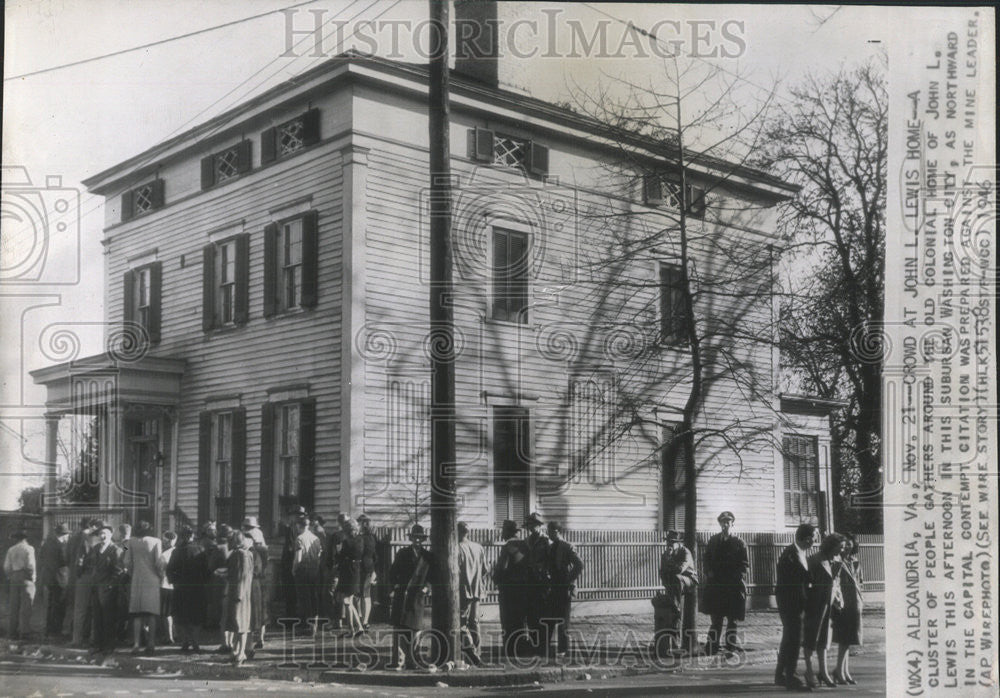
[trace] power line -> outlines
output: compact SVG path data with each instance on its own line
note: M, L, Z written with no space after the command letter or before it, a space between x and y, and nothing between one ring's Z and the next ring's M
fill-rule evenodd
M276 13L282 12L320 1L318 0L306 0L306 1L221 24L187 33L170 37L145 44L124 49L63 64L4 78L4 82L21 79L85 64L165 44L236 25Z

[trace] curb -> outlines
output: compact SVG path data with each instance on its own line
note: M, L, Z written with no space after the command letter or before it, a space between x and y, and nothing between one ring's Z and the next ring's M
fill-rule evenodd
M110 657L110 667L125 673L147 676L181 676L194 679L244 680L251 679L275 680L299 683L318 683L400 687L509 687L572 681L585 681L653 674L673 675L725 666L727 661L723 654L711 659L702 656L695 658L698 664L692 665L691 658L683 658L675 665L668 660L651 661L647 652L630 655L632 663L614 664L546 666L519 668L510 665L468 669L399 671L380 669L331 669L329 665L282 666L275 657L237 667L228 663L167 658L133 656L126 653L116 653ZM22 645L18 650L5 653L25 658L55 658L90 664L94 660L87 650L47 645ZM775 651L762 648L744 654L733 668L771 663L775 661ZM864 653L881 651L877 645L864 646Z

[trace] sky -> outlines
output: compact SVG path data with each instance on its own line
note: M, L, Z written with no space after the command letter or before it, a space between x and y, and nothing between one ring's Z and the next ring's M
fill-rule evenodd
M3 180L4 184L0 268L0 510L16 506L17 494L44 455L43 427L44 391L33 385L25 371L101 351L103 311L102 199L86 194L81 181L298 74L352 45L388 57L419 61L411 39L429 9L426 0L374 0L299 2L295 0L7 0L4 4ZM688 52L698 30L735 57L711 59L740 76L749 90L764 89L780 79L783 91L810 73L823 74L861 61L883 45L891 28L900 28L901 9L889 8L783 7L668 5L510 3L500 15L537 22L540 40L522 31L520 50L547 47L560 57L510 58L514 79L540 98L564 102L572 85L588 89L622 76L655 79L663 60L632 44L614 51L626 31L621 19L656 31L661 40L677 39ZM576 30L589 39L601 26L605 22L611 48L603 55L569 56L568 42ZM17 198L30 195L41 201L49 217L43 222L26 222ZM311 30L319 17L326 36L318 50ZM401 38L396 56L389 29L395 25ZM547 26L555 26L554 43L546 44Z

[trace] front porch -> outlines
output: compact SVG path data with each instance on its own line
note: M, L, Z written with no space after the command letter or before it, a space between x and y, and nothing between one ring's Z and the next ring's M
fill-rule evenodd
M106 353L30 372L35 382L46 387L46 462L48 466L43 503L46 531L63 521L74 531L81 517L101 518L113 524L151 521L157 534L174 527L177 464L178 412L185 361L178 359L144 357L127 361Z

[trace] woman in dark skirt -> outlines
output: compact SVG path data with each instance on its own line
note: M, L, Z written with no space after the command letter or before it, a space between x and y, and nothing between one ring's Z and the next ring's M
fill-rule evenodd
M355 602L361 591L361 569L364 552L364 543L359 533L359 525L355 520L349 519L345 524L344 536L338 560L339 579L336 594L343 608L343 616L347 618L349 624L347 634L353 636L360 636L363 632L363 624Z
M830 533L821 543L819 551L808 558L810 585L807 595L802 644L804 652L806 684L811 687L817 686L811 660L814 651L818 658L819 681L827 687L835 687L832 677L828 674L826 653L831 641L831 610L835 604L835 598L839 598L840 555L845 539L837 533Z
M203 550L193 539L193 530L186 526L180 529L178 547L173 553L166 568L167 578L174 588L173 597L173 609L177 632L182 652L199 651L198 635L197 628L202 624L205 614L205 585L208 579L206 558Z
M859 549L856 539L850 534L845 534L846 540L842 557L843 562L840 573L840 583L843 600L842 608L832 615L833 639L838 645L838 656L836 668L832 676L837 684L856 684L849 670L849 651L851 646L858 646L862 644L862 614L863 610L862 581L860 562L857 558Z

